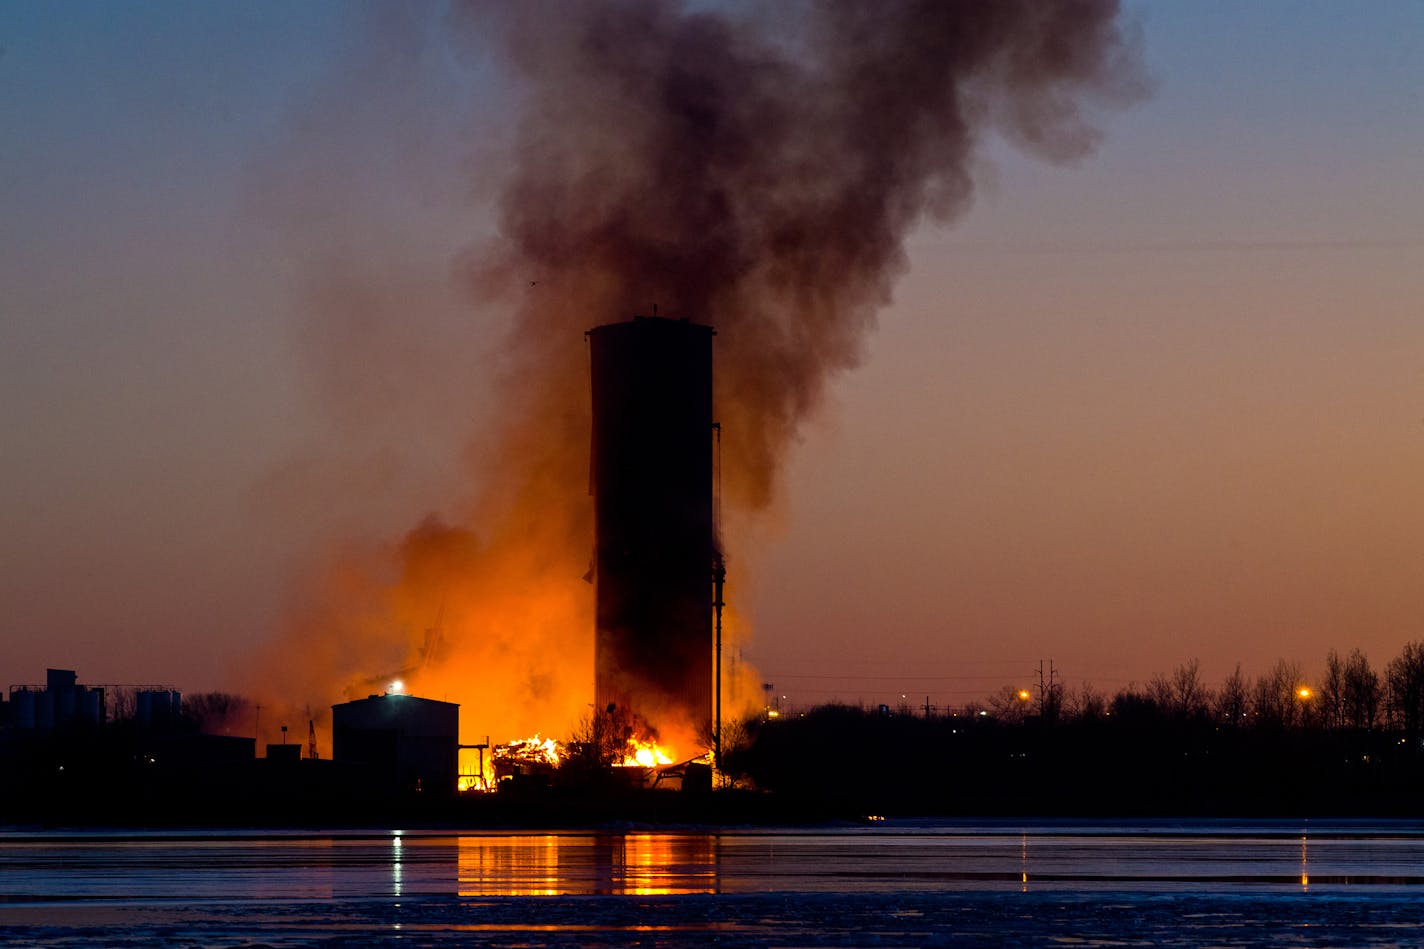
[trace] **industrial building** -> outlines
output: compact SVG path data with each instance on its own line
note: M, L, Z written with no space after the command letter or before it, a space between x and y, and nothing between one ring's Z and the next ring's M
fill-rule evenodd
M176 726L182 714L181 694L177 690L160 688L141 688L134 693L135 705L135 719L140 726L146 728L170 728Z
M91 688L77 683L77 674L74 670L46 669L46 685L14 685L10 687L9 724L16 729L42 731L75 726L97 727L104 723L106 715L105 692L103 688Z
M717 561L713 500L713 422L712 327L683 320L639 317L630 321L600 326L588 331L592 388L592 488L595 516L595 683L597 708L617 705L656 725L674 720L700 734L709 734L713 703L713 572Z
M45 685L10 685L5 722L17 730L42 732L73 727L96 728L105 724L111 711L110 700L114 702L119 714L124 714L125 698L132 697L132 716L141 728L161 730L177 728L182 716L182 696L178 690L159 686L87 686L78 683L75 670L46 669Z
M458 704L439 701L398 693L387 693L333 706L333 759L339 763L365 766L370 780L391 790L410 790L442 795L455 793L458 773Z

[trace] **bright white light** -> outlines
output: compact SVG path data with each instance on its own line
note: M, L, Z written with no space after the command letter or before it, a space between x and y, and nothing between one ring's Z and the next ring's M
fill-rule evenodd
M404 691L404 684L402 680L393 680L390 685L388 691L393 694L402 694Z

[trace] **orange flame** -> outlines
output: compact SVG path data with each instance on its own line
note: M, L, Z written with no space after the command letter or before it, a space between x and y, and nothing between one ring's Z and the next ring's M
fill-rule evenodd
M563 757L563 749L559 742L551 738L541 740L540 733L535 733L532 737L513 741L496 747L495 756L558 767Z
M622 761L617 764L621 767L642 767L647 768L672 764L675 760L670 750L660 746L653 740L628 739L628 747Z

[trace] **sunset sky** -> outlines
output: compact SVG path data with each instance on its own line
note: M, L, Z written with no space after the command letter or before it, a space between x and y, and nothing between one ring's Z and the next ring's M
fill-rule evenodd
M1134 104L1090 112L1103 138L1094 155L1062 165L1045 162L990 136L975 161L975 202L959 221L913 232L907 266L857 368L835 377L828 400L802 430L770 510L730 515L728 596L750 637L737 656L796 705L837 698L955 705L1021 684L1049 658L1068 682L1112 690L1197 657L1213 686L1239 662L1250 675L1285 657L1318 675L1328 649L1362 648L1378 668L1424 627L1424 3L1367 2L1130 2L1152 91ZM297 593L333 550L395 543L430 514L457 519L481 488L474 462L508 393L507 312L471 299L464 275L471 245L497 236L493 208L512 120L508 82L476 45L448 38L441 7L261 2L237 4L6 2L0 16L0 685L41 681L47 665L78 669L81 682L168 683L186 691L245 686L233 670L276 638ZM312 275L358 267L363 278L340 327L311 321Z

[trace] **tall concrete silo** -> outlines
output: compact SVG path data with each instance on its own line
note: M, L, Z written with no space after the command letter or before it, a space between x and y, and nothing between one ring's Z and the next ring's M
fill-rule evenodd
M596 699L599 710L611 704L643 716L652 726L690 728L700 735L709 734L713 700L712 577L715 544L713 514L712 327L681 320L642 317L589 330L592 377L592 489L595 511Z

